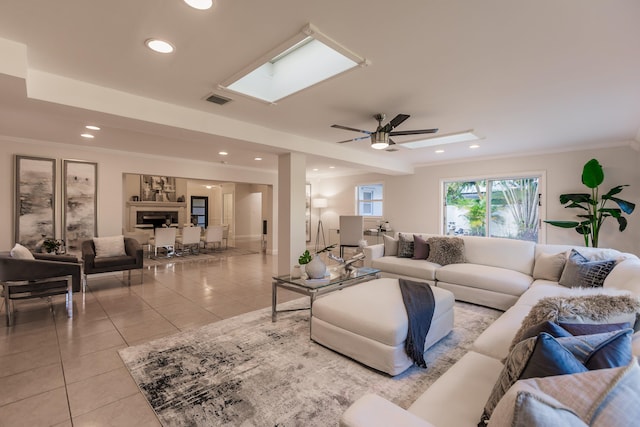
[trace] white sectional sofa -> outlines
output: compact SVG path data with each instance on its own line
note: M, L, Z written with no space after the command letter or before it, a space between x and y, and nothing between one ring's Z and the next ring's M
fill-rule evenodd
M470 351L466 354L436 381L406 410L376 395L371 394L361 397L342 416L341 427L418 426L453 427L477 426L485 405L502 370L504 358L508 357L510 344L531 308L543 297L597 293L614 294L629 294L640 298L640 259L634 255L613 250L556 245L544 245L493 238L465 237L465 251L468 262L440 267L427 261L384 256L382 244L365 248L368 265L382 270L384 275L390 277L410 277L429 281L452 291L457 299L507 310L495 322L476 339ZM572 248L591 259L617 259L616 265L606 278L602 288L577 289L564 287L555 281L533 278L536 258L544 254L557 254ZM633 335L633 354L640 356L640 334Z

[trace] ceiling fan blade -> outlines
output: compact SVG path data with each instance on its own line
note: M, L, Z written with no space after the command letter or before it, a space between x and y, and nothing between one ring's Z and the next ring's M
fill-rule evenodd
M369 139L371 137L369 136L362 136L364 137L360 137L346 140L337 142L337 143L341 143L340 144L349 142L361 140L365 139Z
M390 135L394 136L407 135L425 134L430 133L435 133L439 130L436 128L432 129L414 130L401 131L398 131L390 132Z
M369 134L373 133L365 130L357 129L345 126L333 124L331 127L340 129L347 130L364 133Z
M410 115L404 114L398 114L397 116L392 119L389 123L389 124L391 126L391 130L398 126L411 116Z

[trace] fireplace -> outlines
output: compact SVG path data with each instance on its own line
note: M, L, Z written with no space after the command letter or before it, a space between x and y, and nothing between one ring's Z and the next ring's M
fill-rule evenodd
M178 226L179 222L179 211L154 211L138 210L136 213L136 228L156 228L161 227L165 224L167 219L169 219L171 225Z
M156 202L126 201L126 207L127 211L125 229L132 232L136 229L152 229L164 225L167 218L171 218L171 226L176 227L180 227L187 222L186 207L186 202Z

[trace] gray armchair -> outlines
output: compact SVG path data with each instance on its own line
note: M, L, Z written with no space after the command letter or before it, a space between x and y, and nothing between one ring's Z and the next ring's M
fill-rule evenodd
M12 258L9 252L1 252L0 257L0 283L3 287L7 323L10 327L13 323L13 300L47 297L62 294L67 294L67 307L70 318L72 315L72 292L78 292L81 288L81 267L77 258L73 256L42 254L34 253L34 260L26 259Z
M86 275L92 274L121 271L128 271L128 283L130 286L131 280L131 270L140 269L141 279L141 283L143 283L143 250L139 242L135 238L124 237L124 243L126 255L100 258L96 258L96 252L93 240L87 240L82 242L82 256L84 267L84 280L86 284Z

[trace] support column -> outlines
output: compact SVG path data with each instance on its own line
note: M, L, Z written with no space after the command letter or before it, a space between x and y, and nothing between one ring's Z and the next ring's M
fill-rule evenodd
M292 266L297 264L298 258L306 248L305 213L306 157L302 154L296 153L288 153L278 157L278 219L277 236L278 258L276 274L281 275L290 273Z

